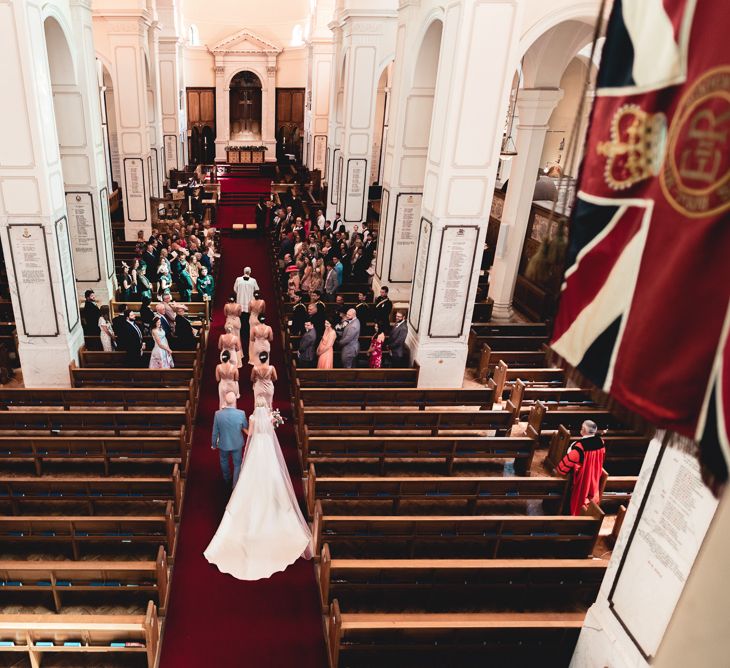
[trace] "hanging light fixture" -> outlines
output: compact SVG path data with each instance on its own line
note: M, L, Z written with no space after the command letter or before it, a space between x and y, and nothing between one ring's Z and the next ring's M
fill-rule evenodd
M522 70L522 62L518 70L518 78L516 87L511 92L507 121L505 125L500 151L500 160L510 160L518 154L516 148L512 135L513 126L516 109L516 104L518 92L520 87Z

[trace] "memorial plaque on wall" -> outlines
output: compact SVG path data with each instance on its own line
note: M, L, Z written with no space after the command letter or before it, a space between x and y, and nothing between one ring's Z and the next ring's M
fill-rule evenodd
M408 283L412 281L418 234L418 222L420 214L422 197L421 193L399 193L396 198L395 213L391 234L391 247L389 273L388 280L393 283Z
M423 300L423 296L428 266L428 262L432 232L433 227L431 222L421 217L416 259L416 264L413 276L413 281L409 314L409 320L411 325L416 332L419 332Z
M62 281L64 303L69 332L72 331L80 319L75 288L74 273L74 266L72 258L70 235L66 217L63 217L55 223L56 231L56 236Z
M178 163L177 136L175 135L165 135L163 136L165 164L167 173L171 170L176 170Z
M112 277L114 273L114 260L111 229L111 222L109 208L109 196L106 188L100 189L100 204L102 215L102 228L104 239L104 249L108 272L108 277Z
M609 607L645 659L650 663L655 656L716 510L718 502L703 482L697 458L680 448L664 445L660 451L616 573L615 579L608 597Z
M325 174L326 165L327 147L327 135L315 135L314 140L313 169L318 170Z
M383 187L381 194L380 219L380 238L384 240L386 239L388 221L387 221L389 201L389 191ZM382 278L383 259L385 254L385 248L381 246L381 250L376 254L376 273L378 277Z
M158 152L156 148L151 148L152 163L152 167L150 170L150 176L151 184L150 191L154 197L159 197L159 163Z
M347 162L347 175L345 189L345 200L344 213L343 217L345 222L358 222L363 220L367 199L366 190L367 170L367 160L364 158L350 158Z
M85 281L96 282L101 281L101 274L92 197L90 193L84 192L67 192L66 197L66 202L69 219L69 231L75 264L75 277L77 282Z
M341 149L334 149L333 154L333 174L330 201L333 204L337 205L339 202L339 195L342 167L342 159L339 155Z
M479 226L462 226L448 225L443 228L437 266L435 287L429 327L429 336L433 338L457 338L463 335L467 306L476 255Z
M30 337L55 337L59 334L53 285L51 281L50 262L46 237L42 224L10 224L7 228L12 265L17 287L17 294L24 336Z
M125 184L125 203L128 220L132 222L147 222L147 217L146 201L147 197L147 185L145 182L144 164L142 158L124 158Z

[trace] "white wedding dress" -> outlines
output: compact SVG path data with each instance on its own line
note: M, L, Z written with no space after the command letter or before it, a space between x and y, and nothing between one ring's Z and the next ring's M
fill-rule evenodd
M217 531L204 553L205 558L221 571L242 580L256 580L265 578L285 569L300 557L311 558L311 531L300 510L272 422L270 410L259 402L250 420L250 432L245 451L240 475Z

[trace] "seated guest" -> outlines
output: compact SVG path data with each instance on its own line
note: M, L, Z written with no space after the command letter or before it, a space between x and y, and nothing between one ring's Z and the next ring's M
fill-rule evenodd
M172 341L174 348L178 350L195 350L197 343L197 337L190 321L186 316L188 309L184 304L178 304L176 308L176 318L175 335Z
M571 492L570 509L571 515L579 515L582 509L591 501L598 503L600 499L600 482L605 454L605 444L599 435L596 423L590 420L585 420L581 427L581 438L571 444L566 454L557 466L557 472L562 475L568 475L572 470L573 474Z
M314 368L316 360L317 338L317 333L312 322L308 320L304 323L304 333L300 341L298 349L298 357L297 366L301 368Z
M85 290L85 301L81 311L81 315L83 331L85 336L100 336L100 331L99 324L100 310L96 303L96 298L93 290Z

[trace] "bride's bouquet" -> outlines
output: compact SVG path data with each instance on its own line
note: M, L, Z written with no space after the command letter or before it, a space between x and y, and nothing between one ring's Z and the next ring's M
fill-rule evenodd
M280 426L284 424L285 420L278 409L271 411L271 419L274 429L276 429Z

